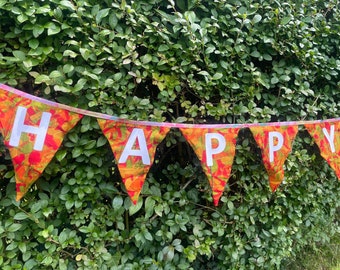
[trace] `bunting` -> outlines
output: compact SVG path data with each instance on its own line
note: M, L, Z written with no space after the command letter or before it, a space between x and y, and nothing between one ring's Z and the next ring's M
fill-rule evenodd
M335 172L340 181L340 120L338 121L327 122L315 124L304 124L307 130L314 139L320 150L321 156L327 161L330 166Z
M200 128L181 128L180 130L185 138L190 144L197 156L200 160L204 171L208 178L212 190L214 205L217 206L226 184L229 179L235 153L236 140L239 129L237 128L224 129Z
M32 184L37 180L54 156L61 144L65 135L82 117L82 115L58 108L54 108L42 103L35 101L11 93L0 91L0 129L3 136L4 143L8 148L13 163L15 174L17 195L15 199L20 200L24 195Z
M147 174L154 160L157 145L162 141L170 129L167 127L157 127L129 125L130 124L108 120L98 119L99 126L108 140L115 157L118 168L128 194L134 204L136 204Z
M272 191L274 192L284 179L284 171L283 167L284 163L292 149L292 144L296 135L298 131L298 125L291 126L265 126L249 127L253 135L255 140L260 148L262 152L263 163L268 173L269 179L269 184Z
M321 155L329 164L340 180L340 118L324 120L269 123L198 125L178 123L163 123L125 120L117 117L75 108L37 97L7 86L0 83L0 130L5 145L9 150L14 168L17 194L16 199L20 200L43 172L54 156L62 143L64 137L78 122L85 115L96 118L101 129L108 141L115 158L120 175L132 202L136 205L149 170L153 163L157 146L164 139L171 128L178 128L195 152L207 177L212 190L214 204L217 206L231 173L235 152L236 139L241 128L249 128L262 152L262 160L268 174L270 187L274 192L284 179L284 163L292 149L292 146L300 125L304 125L320 149Z

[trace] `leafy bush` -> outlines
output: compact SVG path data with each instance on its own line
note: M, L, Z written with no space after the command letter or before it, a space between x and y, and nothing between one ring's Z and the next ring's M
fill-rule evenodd
M152 0L148 1L97 1L87 0L11 1L1 0L0 5L0 81L30 93L76 107L138 120L207 123L239 123L331 118L339 115L340 104L339 83L340 11L336 1L274 1L262 0L256 3L245 1ZM275 193L270 193L260 153L248 129L243 129L238 138L237 151L231 177L218 207L213 206L207 180L194 153L177 129L173 129L158 148L156 161L147 178L138 205L132 205L122 185L111 151L94 118L84 117L77 127L68 134L61 148L42 176L21 202L15 202L15 187L11 162L3 145L1 153L0 266L4 269L280 269L283 259L288 258L311 241L325 241L339 229L335 214L339 204L340 186L333 172L319 154L318 149L302 126L285 167L286 179Z

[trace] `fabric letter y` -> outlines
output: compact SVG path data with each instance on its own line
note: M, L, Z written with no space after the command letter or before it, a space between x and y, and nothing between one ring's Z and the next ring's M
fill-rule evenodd
M312 124L305 124L306 128L318 146L319 147L321 156L323 157L335 172L340 181L340 121L335 121L333 122L327 122Z

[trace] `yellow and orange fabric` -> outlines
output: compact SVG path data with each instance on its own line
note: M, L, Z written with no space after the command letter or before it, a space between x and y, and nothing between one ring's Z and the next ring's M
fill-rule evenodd
M230 176L232 166L235 153L235 149L236 141L239 129L237 128L224 129L222 128L218 129L206 128L181 128L180 130L185 138L190 144L200 161L203 169L208 178L212 190L214 206L217 206L220 198L223 193L226 184Z
M321 156L327 161L330 166L335 172L340 181L340 121L332 121L334 122L329 122L310 124L304 124L307 130L314 139L320 150Z
M109 120L98 119L99 126L101 127L103 133L108 140L115 157L115 158L119 171L128 194L134 204L136 204L147 174L154 160L154 157L158 144L164 139L170 128L166 127L154 127L142 125L138 126L120 122Z
M199 159L210 184L213 196L213 202L217 206L230 176L235 153L236 141L240 129L249 128L262 152L262 159L269 176L270 189L274 192L284 179L284 163L292 149L292 146L300 125L304 125L319 147L322 156L335 171L340 180L340 118L323 120L269 123L223 124L212 125L208 124L161 123L144 121L131 121L108 115L75 108L37 97L2 84L0 84L0 130L5 145L9 150L14 168L17 194L15 199L20 200L43 172L58 150L65 136L78 122L85 115L96 118L113 151L118 168L127 192L134 204L138 201L146 176L155 159L156 148L165 137L171 128L178 128L191 146Z
M254 126L250 128L255 140L260 148L262 152L263 163L267 171L269 178L269 184L272 191L275 191L284 179L284 171L283 166L288 156L292 149L292 144L298 131L298 125L291 125L289 126Z
M4 143L8 148L13 163L15 174L17 195L15 199L19 200L23 197L32 184L37 180L54 156L61 144L65 135L73 128L82 117L82 115L58 108L54 107L10 93L0 91L0 130L3 137Z

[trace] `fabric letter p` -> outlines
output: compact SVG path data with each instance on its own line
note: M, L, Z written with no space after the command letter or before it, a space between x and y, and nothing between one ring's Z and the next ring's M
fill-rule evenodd
M274 152L275 152L281 149L283 145L284 139L283 140L283 136L280 132L274 131L270 131L268 137L269 135L269 160L270 162L274 162ZM275 138L277 139L277 143L275 144L274 145Z
M213 166L213 155L221 153L225 148L226 146L226 141L224 137L221 134L217 133L207 133L205 134L205 138L206 156L207 166ZM218 142L218 146L214 148L213 147L213 139L217 140Z
M51 117L51 113L47 112L43 112L42 115L39 126L38 127L34 126L27 125L24 123L27 112L27 109L21 106L18 106L13 126L9 142L9 145L15 147L19 146L21 135L23 133L35 134L36 137L33 149L39 151L43 149L44 144L50 121Z

